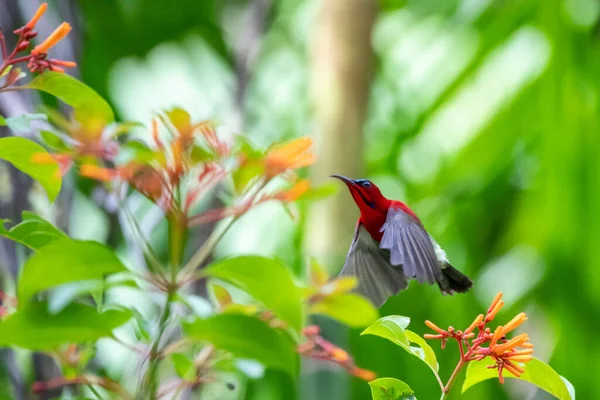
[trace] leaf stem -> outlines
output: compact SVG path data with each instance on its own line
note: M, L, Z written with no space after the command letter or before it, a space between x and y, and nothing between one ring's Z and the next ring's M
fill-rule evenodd
M459 361L452 374L447 383L443 388L442 395L440 399L441 400L446 399L448 394L450 391L458 375L464 366L466 362L466 360L462 356L461 354L461 358Z
M180 275L184 281L186 276L193 273L195 269L203 263L210 255L220 240L236 219L236 217L233 217L226 221L224 226L219 229L215 229L201 247L191 258L182 269Z

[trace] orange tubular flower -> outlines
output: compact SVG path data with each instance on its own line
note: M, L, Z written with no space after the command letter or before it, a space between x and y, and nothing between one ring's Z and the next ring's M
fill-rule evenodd
M469 327L464 331L464 334L467 335L473 331L481 322L483 320L484 316L483 314L479 314Z
M53 33L43 42L35 47L30 53L34 55L43 53L47 53L48 50L55 45L67 35L71 30L70 24L63 22L59 27L55 29Z
M490 351L497 355L501 355L505 352L513 349L520 346L521 344L526 342L529 340L529 336L525 333L517 336L513 338L507 342L499 345L490 346Z
M432 322L428 320L426 320L425 323L429 328L437 332L442 335L446 335L447 337L447 332L443 330L436 325Z
M425 334L424 339L440 339L443 349L447 340L454 339L458 342L461 359L455 372L468 362L481 362L487 358L492 359L495 364L487 367L497 369L500 383L504 383L503 371L507 371L518 378L525 372L522 363L526 363L533 359L533 345L528 342L529 336L524 333L516 336L509 340L504 336L521 325L528 318L524 312L520 313L504 326L500 325L493 331L487 325L496 315L503 306L502 293L498 293L493 300L485 315L479 314L466 330L455 330L451 327L444 331L430 321L425 321L426 325L439 334ZM453 384L453 377L445 387L447 388ZM475 328L479 328L479 333L474 333ZM488 347L484 347L485 343L489 343Z
M523 312L522 312L515 317L507 324L504 327L501 335L503 336L507 333L513 330L519 326L525 321L527 320L527 315Z
M504 301L501 300L495 304L494 308L490 311L488 313L486 317L486 321L488 322L493 320L498 312L502 307L504 305Z
M29 30L33 29L35 25L47 9L48 6L47 3L42 3L37 10L35 14L31 19L25 26L25 28Z
M349 370L350 374L366 381L370 381L375 380L377 376L374 372L356 367L354 367Z
M339 362L346 362L350 358L347 352L342 349L338 348L334 348L331 352L332 359Z
M109 181L115 178L119 175L118 171L105 168L90 164L80 166L80 175L82 176L101 181Z
M289 202L293 201L297 199L306 192L310 189L310 182L307 180L301 180L295 184L292 188L287 191L280 193L278 193L275 197L280 200L285 202Z
M503 326L498 326L494 334L490 343L490 347L492 347L495 345L502 335Z
M267 175L271 177L290 169L295 169L305 167L313 164L316 160L316 156L313 154L308 152L313 143L311 138L306 137L302 137L281 145L273 147L267 154L265 160Z

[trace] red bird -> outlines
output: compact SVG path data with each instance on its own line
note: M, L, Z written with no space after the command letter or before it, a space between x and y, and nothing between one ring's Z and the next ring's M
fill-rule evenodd
M331 175L345 183L360 210L360 214L353 240L340 276L355 276L359 281L357 292L371 300L378 308L389 298L407 287L409 279L415 279L422 283L437 283L442 293L466 292L471 288L472 282L467 276L451 266L445 253L433 238L428 234L420 220L410 208L402 202L387 199L373 183L364 179L354 180L338 175Z

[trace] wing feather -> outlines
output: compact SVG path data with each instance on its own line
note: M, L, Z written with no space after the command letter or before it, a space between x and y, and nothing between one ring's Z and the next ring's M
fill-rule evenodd
M433 284L441 277L442 273L436 256L436 252L432 244L430 237L421 224L421 223L402 210L390 207L386 222L381 229L383 233L380 248L390 250L390 263L394 266L401 266L407 278L417 279L421 283L425 283Z
M378 243L374 241L365 229L360 224L357 228L353 242L347 256L346 261L342 270L339 276L355 276L358 280L358 287L354 290L359 294L368 298L375 306L380 307L389 298L408 286L408 281L403 273L401 268L394 268L389 261L388 252L379 248Z

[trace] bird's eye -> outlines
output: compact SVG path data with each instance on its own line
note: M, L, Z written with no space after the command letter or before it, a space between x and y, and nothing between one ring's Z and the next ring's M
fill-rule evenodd
M372 186L370 182L368 181L366 181L362 183L362 187L369 188Z

